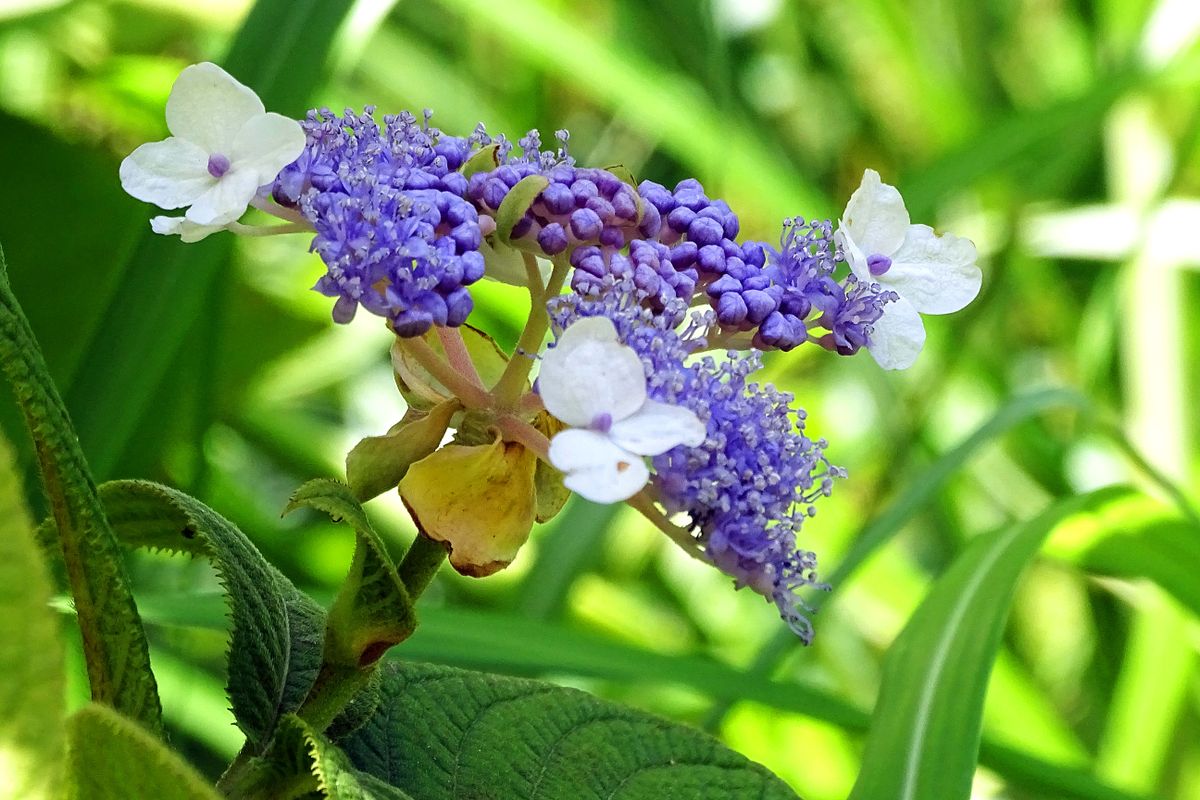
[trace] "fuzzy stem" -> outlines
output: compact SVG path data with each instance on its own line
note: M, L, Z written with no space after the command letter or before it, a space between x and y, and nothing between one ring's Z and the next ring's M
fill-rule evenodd
M226 229L239 235L257 237L296 233L312 233L312 228L309 224L291 223L280 225L247 225L236 222L227 224Z
M483 384L475 365L468 351L460 331L456 328L437 326L435 329L451 366L470 381L482 388Z
M473 383L434 351L424 339L419 337L398 337L399 346L409 354L425 369L448 389L468 408L489 408L492 404L492 398L483 388Z
M545 462L549 463L548 453L549 441L545 435L528 423L518 418L511 416L501 416L495 422L504 440L518 442L534 453Z
M427 587L447 557L447 550L445 545L419 533L398 566L398 574L408 591L410 599L414 601Z
M663 532L676 544L690 556L699 560L710 563L698 541L685 529L671 522L667 518L659 509L647 489L643 489L625 502L638 511Z
M283 220L301 225L308 230L312 230L312 223L298 211L281 205L268 198L255 197L249 204L255 208Z
M513 354L500 379L492 389L500 408L513 408L519 400L533 365L533 360L549 327L549 317L546 307L548 301L560 293L569 268L569 259L566 252L555 258L552 272L546 285L542 286L535 256L525 253L525 259L531 304L530 313Z

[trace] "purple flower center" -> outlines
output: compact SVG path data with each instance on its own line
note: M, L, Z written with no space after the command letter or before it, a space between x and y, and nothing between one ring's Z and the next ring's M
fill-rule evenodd
M892 260L888 257L881 254L873 254L867 258L867 265L870 272L873 276L878 277L886 273L890 268L892 264Z
M219 153L215 153L209 156L207 167L208 172L215 178L221 178L229 169L231 165L230 160L224 155Z
M611 413L604 412L595 416L589 426L590 429L600 433L608 433L613 423L613 419Z

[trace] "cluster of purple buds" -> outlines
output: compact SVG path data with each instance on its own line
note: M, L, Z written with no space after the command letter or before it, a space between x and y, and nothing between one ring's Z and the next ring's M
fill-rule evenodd
M479 251L482 235L475 206L463 199L467 181L458 171L481 136L466 139L447 136L409 114L385 117L381 128L369 107L360 115L349 111L340 117L326 110L311 112L303 124L308 144L298 160L283 170L272 189L278 203L298 210L317 230L311 249L320 255L328 269L313 288L337 301L332 315L337 322L349 322L359 306L386 319L400 336L419 336L434 326L461 326L474 306L467 287L484 275L484 259Z

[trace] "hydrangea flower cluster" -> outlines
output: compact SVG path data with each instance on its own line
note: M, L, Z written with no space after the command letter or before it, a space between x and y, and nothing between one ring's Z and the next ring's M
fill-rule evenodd
M790 394L752 380L766 350L787 351L808 342L845 356L866 348L884 369L908 368L924 345L922 315L958 311L977 295L981 276L971 242L911 222L899 193L868 169L839 222L785 219L778 244L740 239L740 219L724 200L710 198L698 180L635 183L624 169L579 167L567 151L567 133L557 132L557 147L545 151L535 131L513 144L479 127L467 137L450 136L408 113L376 119L374 113L312 111L302 123L267 114L252 92L212 64L185 69L167 102L172 139L138 148L121 167L128 192L167 208L191 206L183 217L155 217L152 228L192 242L221 229L252 236L306 231L327 270L313 288L332 299L334 321L348 323L360 307L386 319L394 335L393 364L410 412L385 436L367 438L347 456L347 482L364 499L396 485L424 535L447 546L453 566L467 575L487 575L511 562L534 523L557 515L570 491L602 503L628 501L685 550L773 601L788 624L807 643L813 633L799 589L819 586L815 556L798 543L802 525L845 472L826 459L827 443L806 433L806 415ZM514 353L506 355L485 333L464 325L474 307L469 287L486 276L509 281L522 271L534 303ZM282 219L283 225L249 226L238 221L249 205ZM538 357L548 331L553 343Z

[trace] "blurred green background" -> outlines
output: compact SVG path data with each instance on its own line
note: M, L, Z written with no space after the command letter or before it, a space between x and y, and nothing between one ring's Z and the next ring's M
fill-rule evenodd
M295 0L295 27L267 32L224 58L250 9L250 0L0 1L0 233L15 287L38 334L98 479L143 476L192 492L234 521L299 585L327 598L346 571L354 538L315 516L279 518L290 491L311 476L341 476L343 455L362 436L383 433L404 412L388 370L388 333L374 317L334 327L327 300L307 290L323 269L302 236L258 241L219 236L195 246L151 239L146 221L155 211L120 192L116 165L136 144L165 136L162 108L177 71L196 60L220 60L264 94L269 108L299 117L309 106L435 109L434 124L460 135L482 120L493 133L570 128L572 153L585 165L618 164L665 184L693 175L740 212L745 234L775 241L783 216L835 217L868 165L901 188L914 219L969 236L980 246L985 291L964 314L926 320L930 340L915 369L884 375L867 356L842 360L815 348L768 358L768 378L795 392L833 460L851 473L808 525L805 540L837 582L818 615L816 644L797 647L770 606L681 554L630 510L574 502L502 574L479 582L444 572L422 600L422 629L397 655L555 680L703 726L778 773L809 800L844 798L857 775L864 727L879 685L881 657L935 578L969 540L1035 515L1056 499L1114 483L1142 485L1147 475L1127 443L1187 495L1196 496L1200 257L1200 5L1193 0L959 0L719 0L595 0L586 4L530 0ZM1064 529L1022 582L990 684L976 797L1060 797L1028 776L1061 764L1137 795L1200 800L1200 628L1174 597L1101 564ZM214 776L241 743L222 695L225 618L220 589L207 565L147 556L131 561L174 741ZM1087 522L1124 538L1179 524L1179 513L1150 485ZM511 344L528 305L521 291L481 286L475 322ZM397 497L368 507L399 552L414 531ZM29 444L7 394L0 395L0 425L29 461ZM1021 770L986 754L1005 745L1035 758ZM1200 573L1184 571L1177 584L1200 591ZM1116 562L1153 555L1135 542ZM1188 563L1158 552L1166 569ZM76 668L75 703L87 692Z

